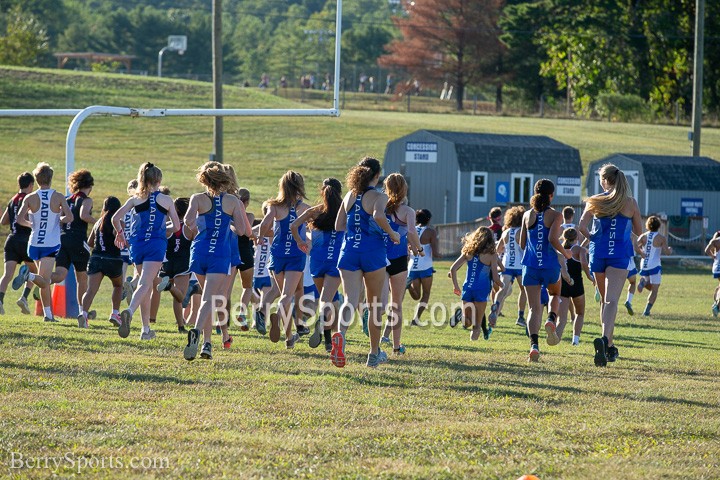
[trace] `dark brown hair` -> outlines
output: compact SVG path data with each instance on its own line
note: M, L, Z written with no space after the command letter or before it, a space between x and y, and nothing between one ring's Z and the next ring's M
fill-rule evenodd
M553 182L548 179L539 179L534 186L534 194L530 201L531 206L536 212L540 213L549 207L551 202L550 196L554 193L555 189Z
M94 185L94 179L89 170L85 169L81 169L71 173L68 178L68 186L71 193L76 193L83 189L95 186Z
M334 230L335 221L342 202L342 186L340 181L334 178L328 178L324 180L320 190L323 204L322 212L311 222L312 227L321 231L329 231Z
M421 210L416 210L416 224L419 225L424 226L428 224L429 224L430 220L431 220L432 216L431 212L427 209L419 209Z
M504 228L516 228L521 226L522 222L522 218L525 212L525 208L522 206L516 206L512 207L506 211L504 219Z
M20 189L24 189L30 186L35 181L33 176L32 174L28 172L23 172L25 173L20 174L17 178L18 185Z
M571 227L564 230L562 234L563 244L563 248L568 249L576 242L578 237L578 233L576 229Z
M661 225L661 221L659 217L653 215L653 216L648 217L646 221L646 227L649 231L653 232L657 232L659 229Z
M276 198L268 200L271 206L283 206L290 207L294 206L297 200L306 198L304 183L304 178L300 173L289 170L281 177L278 183L278 194Z
M374 158L365 156L358 164L351 168L346 177L347 186L350 191L357 195L363 194L369 186L370 182L381 172L381 166L379 161Z

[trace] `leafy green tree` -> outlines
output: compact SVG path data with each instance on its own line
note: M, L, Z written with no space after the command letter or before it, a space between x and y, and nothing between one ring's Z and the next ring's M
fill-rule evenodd
M45 28L33 14L23 12L19 5L14 7L5 14L5 33L0 39L0 64L32 66L37 64L40 57L48 51L48 38Z

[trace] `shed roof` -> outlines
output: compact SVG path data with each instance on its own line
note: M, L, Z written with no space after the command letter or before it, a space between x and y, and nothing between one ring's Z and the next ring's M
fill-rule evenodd
M426 130L428 133L455 144L460 171L480 170L494 172L516 172L580 177L583 173L579 150L545 136L511 135Z
M708 157L673 156L665 155L648 155L619 153L606 158L605 162L619 156L638 162L642 164L645 179L648 189L661 190L720 191L720 163Z

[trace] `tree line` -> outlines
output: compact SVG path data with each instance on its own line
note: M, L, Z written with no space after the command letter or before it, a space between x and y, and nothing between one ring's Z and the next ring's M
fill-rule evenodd
M580 116L597 115L623 119L628 116L672 116L677 109L688 115L691 108L695 2L686 0L534 0L363 0L343 3L342 68L345 75L381 68L406 82L394 81L394 89L411 83L439 91L443 86L452 85L458 110L471 93L492 97L499 111L508 92L529 106L566 100L569 113ZM200 0L5 0L0 3L0 64L55 66L54 52L98 52L134 55L133 69L155 75L158 51L166 45L168 35L187 35L188 48L184 55L164 55L163 74L208 79L211 73L211 33L210 2ZM301 78L313 76L316 87L332 82L336 0L225 0L223 17L224 69L230 81L256 86L268 77L272 83L299 87ZM720 111L720 2L707 2L705 25L705 111L716 116ZM102 65L95 68L114 69L116 65Z

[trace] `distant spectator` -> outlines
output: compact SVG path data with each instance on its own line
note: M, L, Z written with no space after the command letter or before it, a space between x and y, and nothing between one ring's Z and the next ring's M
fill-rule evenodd
M286 77L283 74L280 79L280 84L281 88L287 88L287 86L288 86Z
M393 78L392 74L388 74L386 78L386 85L385 94L391 94L393 90L392 91L393 85Z
M490 210L488 218L491 222L490 229L493 233L496 242L499 241L502 234L502 219L503 215L500 207L494 207Z
M269 86L269 76L265 73L263 73L261 77L261 80L258 86L260 87L258 88L268 88Z
M368 80L368 78L366 74L365 73L361 73L359 79L360 84L359 85L358 91L361 92L365 92L366 90L366 84Z
M368 91L370 92L374 92L374 82L375 84L374 77L372 76L370 76L368 80Z

